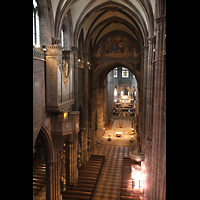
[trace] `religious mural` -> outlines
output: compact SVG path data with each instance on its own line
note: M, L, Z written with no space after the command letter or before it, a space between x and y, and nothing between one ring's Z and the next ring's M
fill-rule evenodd
M138 58L139 56L139 50L138 43L134 38L127 34L122 32L112 32L103 37L98 43L95 50L95 57L114 57L112 58L121 57L130 57Z
M137 70L140 71L140 50L138 41L130 35L124 32L120 31L115 31L105 35L104 37L99 40L96 46L94 51L95 63L95 68L94 72L96 72L110 61L119 60L123 61L128 62Z

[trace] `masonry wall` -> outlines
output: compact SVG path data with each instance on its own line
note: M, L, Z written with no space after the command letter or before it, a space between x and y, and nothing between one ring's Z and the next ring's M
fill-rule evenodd
M85 82L84 78L84 74L85 72L83 68L78 68L78 105L82 107L83 110L84 106L84 82Z
M45 107L45 61L39 60L34 59L33 62L33 146L34 148L35 141L39 132L40 128L44 125L48 130L49 132L51 131L50 118L46 112Z

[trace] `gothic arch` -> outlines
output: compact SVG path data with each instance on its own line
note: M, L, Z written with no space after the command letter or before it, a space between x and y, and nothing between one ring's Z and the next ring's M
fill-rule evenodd
M92 31L90 33L89 30L86 37L85 46L85 52L89 52L88 51L90 40L91 38L93 33L102 25L104 25L102 29L100 31L95 40L93 47L94 48L96 44L96 42L101 32L108 26L113 23L116 23L117 20L117 23L120 23L124 25L130 29L137 38L141 47L145 46L144 45L144 39L141 35L140 31L134 27L131 23L121 18L117 17L110 17L112 18L108 18L104 20L94 27Z
M88 16L93 12L95 12L99 9L104 8L109 4L113 6L114 5L124 9L125 10L131 15L134 20L136 20L136 24L138 24L144 35L148 36L148 32L149 32L151 36L154 30L153 17L153 13L152 8L150 2L143 2L143 0L138 1L142 9L145 14L145 20L143 17L141 13L136 7L136 6L129 1L125 1L126 5L121 4L113 1L108 1L104 3L100 4L88 12L88 11L95 1L96 0L92 0L94 1L89 2L87 6L83 9L75 26L74 37L74 46L77 46L77 39L78 37L83 24L87 17ZM62 22L66 14L69 10L71 6L77 2L78 2L78 0L66 1L63 5L63 0L58 3L58 4L56 12L55 23L55 36L56 38L60 38L60 33ZM146 37L144 37L144 40L146 40ZM146 19L147 25L145 22Z
M147 43L146 39L148 34L147 32L147 28L143 18L140 13L135 7L134 5L130 6L132 7L132 10L128 7L116 2L108 2L110 1L103 3L99 5L94 8L89 12L85 15L86 11L84 10L81 14L77 23L76 26L74 33L74 45L77 46L78 42L78 40L80 33L81 30L84 22L86 21L87 17L91 15L92 13L96 12L100 9L104 8L104 9L109 5L114 5L118 7L126 10L131 17L135 24L137 24L139 28L138 30L140 31L143 38L144 44L148 44ZM101 15L99 15L97 19L100 18ZM88 36L88 33L87 34ZM90 41L90 38L89 39Z
M45 151L47 155L47 160L50 161L54 161L54 152L53 148L54 150L53 142L48 130L45 126L44 124L40 129L36 138L37 140L38 135L40 134L40 135L44 142L45 147ZM35 141L36 143L36 139Z
M54 149L53 142L50 134L47 128L47 127L44 126L46 125L42 125L38 133L37 137L38 139L38 134L43 142L44 146L44 152L46 156L45 155L46 169L46 199L53 200L54 198L54 193L53 189L54 185L54 162L55 164Z
M111 62L104 66L98 71L96 75L93 83L94 87L96 87L98 79L99 80L101 81L99 82L103 87L104 80L107 74L113 69L118 66L123 66L129 69L135 76L137 81L138 87L138 90L140 90L139 88L141 88L141 84L140 75L136 69L134 69L130 63L125 62L119 60Z

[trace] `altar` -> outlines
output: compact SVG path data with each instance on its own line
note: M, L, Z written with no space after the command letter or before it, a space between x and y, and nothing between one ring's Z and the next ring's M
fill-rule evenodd
M116 137L122 137L122 132L116 132Z

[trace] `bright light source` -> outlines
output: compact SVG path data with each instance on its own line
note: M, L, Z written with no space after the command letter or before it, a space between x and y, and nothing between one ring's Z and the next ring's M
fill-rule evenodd
M138 189L143 190L145 185L145 170L144 172L145 168L143 161L141 164L141 168L139 165L132 165L131 169L132 171L131 176L135 183L134 189Z

